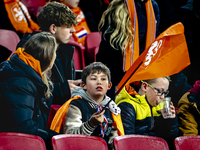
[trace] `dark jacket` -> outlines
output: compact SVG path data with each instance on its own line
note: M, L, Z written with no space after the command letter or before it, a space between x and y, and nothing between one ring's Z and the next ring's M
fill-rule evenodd
M9 61L6 61L0 64L0 103L1 107L0 112L0 132L17 132L31 134L39 136L44 139L45 142L49 143L52 136L57 134L57 133L47 128L47 122L52 100L52 96L48 99L44 99L44 94L47 88L43 81L41 77L33 68L26 64L19 58L17 54L14 54Z
M74 47L66 44L60 44L56 52L57 56L52 69L52 80L54 84L53 96L53 100L52 104L56 104L60 105L64 104L67 100L71 98L71 93L67 79L68 80L74 80L76 79L74 63L73 58L74 51ZM24 43L34 34L39 33L34 31L32 34L28 34L30 33L24 34L24 35L19 43L18 42L17 48L19 47L23 47Z
M108 34L106 34L105 38L102 36L102 40L100 44L99 51L97 54L96 59L101 62L107 65L111 72L111 78L113 86L112 85L111 91L110 89L107 94L110 98L113 94L115 89L115 87L120 81L124 75L123 68L123 58L122 51L119 47L118 50L117 50L112 47L111 46L109 42L110 36L109 32ZM147 23L146 12L145 3L140 1L141 0L136 0L135 3L135 7L136 5L138 19L139 31L139 39L140 55L144 50L146 39ZM157 4L154 0L152 0L152 3L156 19L157 23L157 26L156 35L159 35L159 29L158 31L160 19L159 10L159 8ZM105 19L105 25L102 29L102 35L103 35L106 30L108 27L108 26L114 29L116 29L115 28L114 24L108 25L107 19Z
M199 131L200 129L200 118L199 120L200 114L200 80L197 80L193 86L193 88L186 92L181 98L178 103L178 106L179 108L177 112L179 123L180 135L200 135Z

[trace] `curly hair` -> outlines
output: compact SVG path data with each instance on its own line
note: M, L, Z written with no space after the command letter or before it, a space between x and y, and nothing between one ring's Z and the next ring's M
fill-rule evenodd
M73 25L76 25L77 23L76 17L77 17L70 9L69 7L61 3L57 2L53 1L55 2L51 2L45 5L41 11L38 16L38 22L40 26L42 31L49 31L49 28L51 24L55 24L58 28L59 27L63 25L69 28Z
M113 0L110 4L107 9L102 15L102 17L99 24L99 30L101 33L102 29L105 29L105 32L102 32L104 40L108 40L105 38L107 33L111 35L109 41L110 44L114 49L123 51L127 45L131 46L133 41L133 34L134 30L132 26L131 25L131 21L125 0ZM106 24L106 23L108 23L107 27Z

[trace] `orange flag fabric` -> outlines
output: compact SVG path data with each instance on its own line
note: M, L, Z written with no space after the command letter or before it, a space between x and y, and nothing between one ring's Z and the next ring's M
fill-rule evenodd
M152 43L138 58L126 73L118 85L116 95L117 95L124 86L132 82L137 81L156 78L173 75L179 72L185 68L189 65L190 65L190 60L187 46L184 34L184 28L183 24L179 22L171 26L157 37Z

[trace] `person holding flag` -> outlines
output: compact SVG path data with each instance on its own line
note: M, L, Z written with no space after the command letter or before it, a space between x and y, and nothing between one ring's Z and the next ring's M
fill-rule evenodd
M96 56L97 61L104 63L111 70L111 76L113 87L109 90L107 94L111 97L115 92L116 87L122 78L125 73L131 66L137 58L155 39L159 34L158 26L160 21L159 8L157 4L154 0L113 0L108 7L108 8L103 14L99 24L99 30L102 34L102 40L100 44L99 51Z
M169 76L178 73L190 64L189 55L185 38L184 33L184 28L182 23L177 23L169 28L157 37L156 39L138 58L126 73L118 85L116 94L117 96L115 101L121 109L122 121L124 126L125 134L142 134L156 136L164 138L168 143L169 147L173 148L173 141L176 136L178 136L178 121L176 116L174 107L172 102L170 108L171 108L172 116L168 119L163 119L160 114L158 105L161 99L163 99L170 92L168 91L169 85Z

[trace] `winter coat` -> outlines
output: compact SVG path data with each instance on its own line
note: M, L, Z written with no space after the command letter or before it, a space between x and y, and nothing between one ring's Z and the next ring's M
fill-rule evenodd
M80 134L96 136L101 137L107 142L111 150L114 146L112 145L114 137L118 136L117 128L113 126L113 120L112 115L109 109L105 109L105 118L106 118L102 124L105 128L106 127L105 131L102 136L103 129L102 131L101 125L95 126L97 127L93 127L89 124L89 120L92 115L96 112L97 112L99 104L98 104L92 99L88 96L82 88L78 88L73 90L72 95L73 96L77 95L82 97L82 99L78 99L74 100L71 102L65 117L65 133L68 134ZM104 100L100 103L100 105L105 106L108 102L110 99L109 97L105 96Z
M43 138L45 142L50 142L52 136L57 134L57 133L47 128L47 122L51 105L52 100L52 96L48 99L44 97L44 93L46 92L47 88L43 81L41 76L30 66L26 64L19 58L17 54L14 54L9 61L6 61L0 64L0 103L1 107L0 112L0 132L14 132L25 133L39 136Z
M155 107L153 107L148 103L146 99L145 94L140 96L139 94L137 95L131 95L126 91L126 87L124 87L121 92L117 96L115 101L118 106L120 107L121 111L121 116L124 129L126 135L129 134L149 135L152 136L161 137L165 139L166 141L173 140L178 134L178 123L177 118L169 119L165 119L161 116L160 109L159 105ZM163 128L165 128L164 132Z
M178 104L179 109L178 109L177 113L178 117L180 134L183 135L200 135L199 133L200 127L199 128L200 122L200 118L199 120L200 114L200 100L199 96L200 90L200 81L196 81L193 88L184 94L179 101Z

